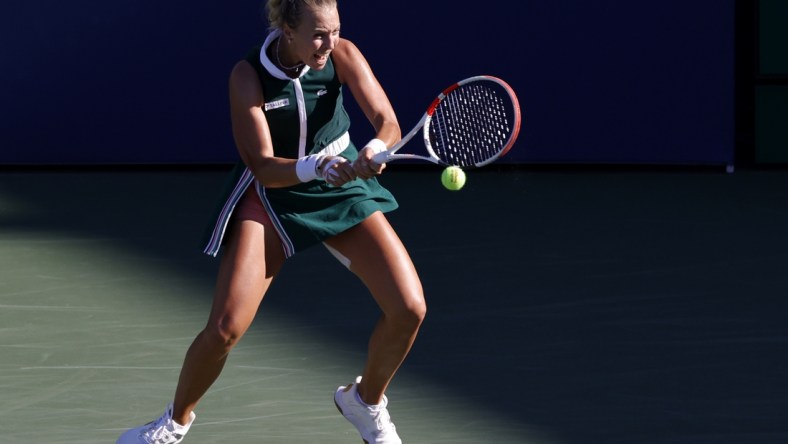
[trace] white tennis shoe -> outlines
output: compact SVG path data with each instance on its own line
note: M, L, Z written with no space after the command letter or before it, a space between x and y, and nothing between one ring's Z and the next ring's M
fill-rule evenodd
M169 404L161 417L156 420L142 426L127 431L120 436L115 444L176 444L181 442L194 421L196 416L192 411L189 423L181 426L172 419L172 404Z
M375 405L368 405L362 402L358 393L357 387L361 380L360 375L355 381L347 386L340 386L335 393L334 400L337 407L344 417L355 426L366 444L402 444L386 407L388 402L385 395L381 404Z

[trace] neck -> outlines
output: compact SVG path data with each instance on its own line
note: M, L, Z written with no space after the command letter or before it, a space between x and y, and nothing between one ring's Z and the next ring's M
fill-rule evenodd
M296 64L291 66L287 66L283 64L280 54L281 50L280 48L281 44L282 36L277 38L276 48L274 50L276 61L282 71L297 72L303 68L304 64L302 61Z

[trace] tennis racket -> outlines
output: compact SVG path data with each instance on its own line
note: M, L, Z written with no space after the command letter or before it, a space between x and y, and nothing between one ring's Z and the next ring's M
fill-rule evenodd
M513 90L504 80L491 76L483 75L468 78L452 85L435 98L416 126L396 144L387 150L376 154L372 160L379 164L401 159L411 159L424 160L443 166L457 166L461 168L478 168L489 164L507 153L516 141L520 130L521 116L519 103ZM397 153L421 130L428 155Z

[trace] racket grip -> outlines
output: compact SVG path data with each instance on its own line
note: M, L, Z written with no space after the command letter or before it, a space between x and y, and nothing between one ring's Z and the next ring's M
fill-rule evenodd
M387 162L389 155L388 151L383 151L379 153L378 153L373 156L371 160L375 163L379 165Z

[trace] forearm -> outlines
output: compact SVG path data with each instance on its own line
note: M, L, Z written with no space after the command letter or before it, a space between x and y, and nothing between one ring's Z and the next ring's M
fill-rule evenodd
M296 172L296 159L289 159L277 157L272 157L256 155L241 155L242 159L259 183L268 188L278 188L292 186L301 182Z

